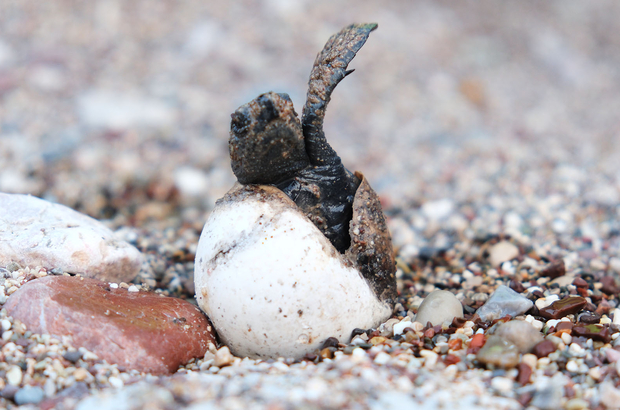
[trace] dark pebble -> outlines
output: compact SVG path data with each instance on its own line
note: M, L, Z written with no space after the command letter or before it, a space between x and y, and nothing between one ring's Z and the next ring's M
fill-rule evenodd
M460 328L465 324L467 320L465 318L455 317L452 321L451 327Z
M554 263L540 272L540 276L544 277L555 278L565 275L566 271L565 267L564 262L562 259L561 261Z
M355 336L360 335L366 333L366 330L358 328L356 328L351 332L351 335L350 339L352 340Z
M511 289L518 293L521 293L525 291L525 288L520 281L511 280L509 286Z
M575 286L579 288L588 288L588 284L585 280L580 277L578 277L574 279L575 280L571 283Z
M593 312L588 312L586 311L578 316L578 321L587 324L596 324L600 322L600 320L601 316Z
M337 348L339 343L338 339L334 337L328 337L323 343L320 349L321 350L326 349L324 348L332 347Z
M556 349L556 347L554 343L548 340L545 340L535 345L531 352L539 358L546 357L551 353L553 353Z
M571 330L573 327L573 323L571 322L559 322L556 326L556 331L567 330Z
M75 363L82 358L82 353L76 350L72 350L74 351L69 351L64 354L63 358L72 363Z
M586 306L587 302L584 297L573 296L575 297L567 297L563 299L556 301L550 305L546 307L539 310L540 316L549 319L559 319L564 317L570 314L574 314L579 312Z
M611 333L608 327L606 326L595 324L578 324L573 327L572 332L574 335L581 336L597 341L608 343L611 339Z

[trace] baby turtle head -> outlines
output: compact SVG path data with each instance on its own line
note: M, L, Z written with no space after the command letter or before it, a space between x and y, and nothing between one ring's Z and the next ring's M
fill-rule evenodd
M306 153L305 144L301 124L293 107L293 103L287 94L270 92L261 95L252 101L238 108L232 115L229 147L232 169L239 182L243 184L274 184L293 177L296 172L309 166L310 162Z

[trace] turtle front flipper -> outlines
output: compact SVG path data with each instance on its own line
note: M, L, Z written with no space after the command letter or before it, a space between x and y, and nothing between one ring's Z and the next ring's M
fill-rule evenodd
M346 27L329 39L323 49L316 57L310 76L306 103L302 112L302 126L308 155L313 165L337 165L342 162L336 153L327 142L323 130L323 124L326 108L330 100L332 93L339 82L354 70L347 71L348 65L365 43L371 32L377 28L376 22L369 24L353 24Z

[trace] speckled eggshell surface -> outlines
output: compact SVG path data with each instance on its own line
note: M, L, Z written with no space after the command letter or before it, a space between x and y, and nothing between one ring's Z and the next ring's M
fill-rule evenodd
M236 184L216 205L203 229L196 254L195 276L196 296L199 305L211 319L221 339L236 355L263 358L291 357L298 358L319 348L323 341L330 336L347 343L353 329L376 327L390 316L392 310L388 304L380 301L360 274L333 246L329 241L284 193L274 187Z

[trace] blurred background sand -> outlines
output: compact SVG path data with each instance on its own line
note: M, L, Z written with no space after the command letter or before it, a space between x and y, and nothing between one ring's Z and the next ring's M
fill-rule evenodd
M364 171L389 210L402 209L444 198L460 203L493 204L493 197L518 198L531 205L556 193L566 200L615 207L620 197L620 3L612 1L424 1L356 2L271 0L262 2L170 1L53 1L4 1L0 3L0 191L29 193L69 205L100 219L124 215L132 223L163 216L187 205L206 212L234 181L228 161L227 143L230 112L259 94L270 90L289 93L300 113L305 97L307 78L315 56L330 35L351 22L376 22L380 25L350 66L357 70L337 87L326 118L326 135L350 169ZM137 219L131 219L147 203L156 203Z

